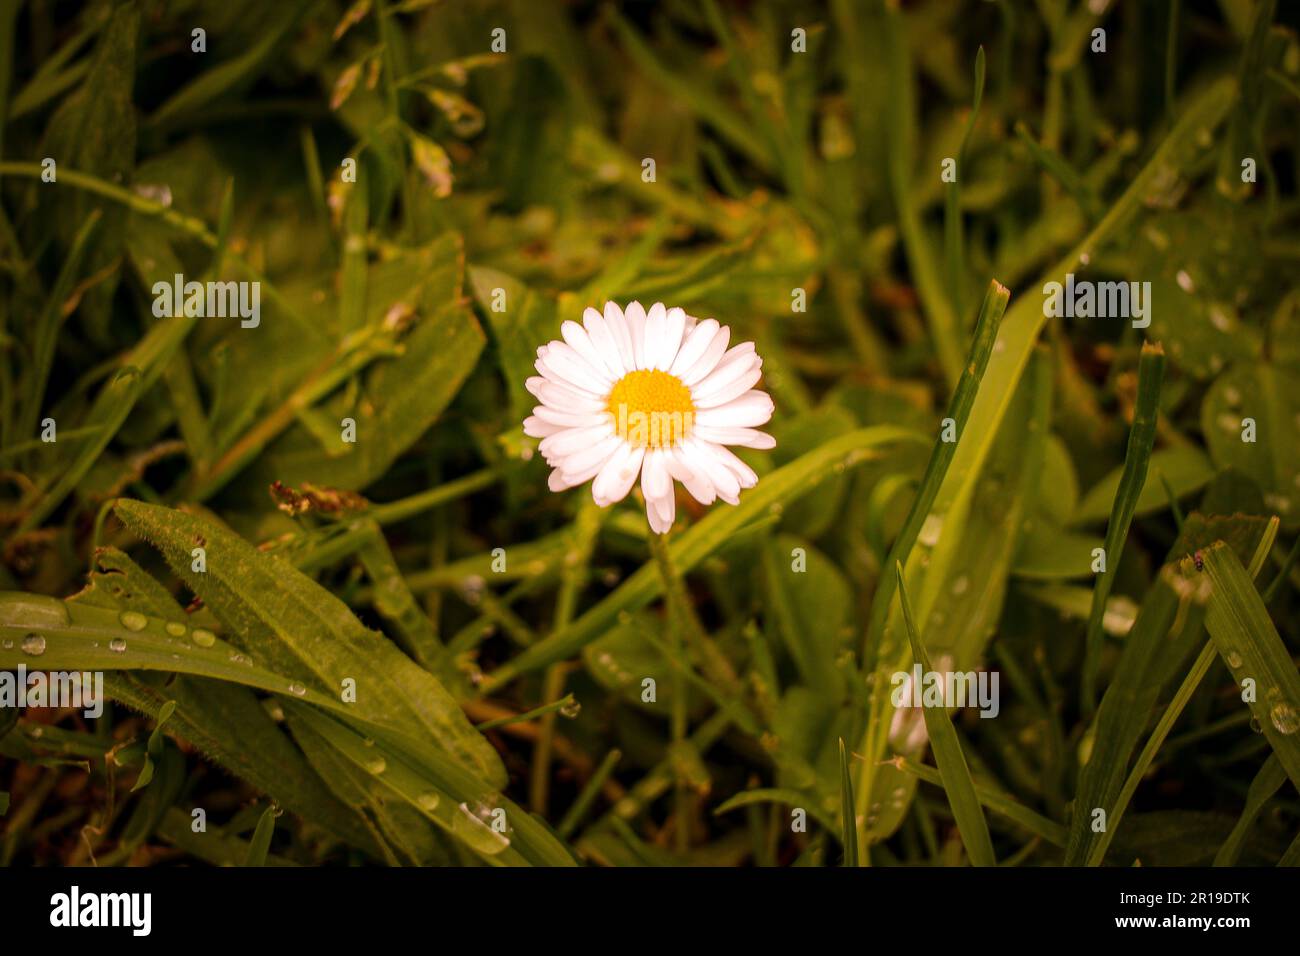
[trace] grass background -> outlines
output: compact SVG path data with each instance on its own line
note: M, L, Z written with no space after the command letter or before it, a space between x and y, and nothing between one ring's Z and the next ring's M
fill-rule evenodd
M1292 561L1300 524L1299 53L1290 5L1270 2L678 2L23 2L0 7L0 668L103 669L113 704L98 722L69 711L0 709L0 860L7 864L214 864L1011 865L1300 863L1299 572ZM602 512L583 488L555 496L522 428L534 349L605 298L680 305L756 341L776 408L776 450L743 454L762 477L736 508L682 506L667 542L651 541L636 497ZM1000 674L1001 713L894 713L890 678L917 659ZM1067 274L1152 283L1152 324L1044 317L1042 286ZM175 276L261 282L261 321L153 315L153 283Z

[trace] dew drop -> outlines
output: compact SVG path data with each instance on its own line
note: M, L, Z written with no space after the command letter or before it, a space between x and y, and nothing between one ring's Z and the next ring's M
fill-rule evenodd
M179 622L169 621L164 624L167 633L177 637L184 636L187 630L186 626Z
M572 719L577 717L581 712L582 707L581 703L576 700L571 700L565 704L559 709L559 713L564 717Z
M493 818L493 808L485 803L479 803L472 809L468 803L461 803L452 818L452 832L478 851L488 855L494 855L503 851L509 846L510 840L506 835L496 830L487 822Z
M943 526L943 516L932 513L926 517L917 539L921 544L927 547L932 547L938 542Z
M21 646L22 651L30 656L39 656L45 652L46 646L46 640L44 636L37 634L28 634L23 640Z
M431 813L436 809L440 801L440 797L438 793L433 791L427 791L418 795L417 800L419 806L425 811Z
M301 697L306 695L306 688L302 684L296 683L291 683L288 687L289 692L296 696Z
M381 756L377 756L367 760L365 766L370 773L377 775L382 774L386 769L386 760Z
M122 625L129 630L137 632L142 630L148 625L148 618L143 614L137 611L128 610L123 612L119 615L119 619Z
M1231 651L1226 656L1226 661L1231 668L1236 669L1242 666L1242 658L1238 653Z
M125 639L119 637L111 640L108 645L110 650L115 653L123 653L127 648L127 643Z
M1282 702L1271 708L1269 716L1272 723L1279 733L1289 735L1297 732L1300 728L1300 712L1295 707L1288 703Z
M193 631L191 638L196 645L202 647L210 647L214 645L216 640L215 634L206 629L198 628Z

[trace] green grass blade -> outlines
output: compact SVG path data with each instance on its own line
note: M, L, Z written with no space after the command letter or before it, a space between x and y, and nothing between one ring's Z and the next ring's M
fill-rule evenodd
M1145 483L1155 437L1165 362L1164 352L1159 344L1143 343L1139 366L1138 396L1120 485L1113 504L1105 538L1104 553L1105 566L1096 581L1086 635L1086 647L1081 683L1081 696L1085 713L1090 714L1096 709L1096 683L1102 648L1102 624L1107 599L1111 590L1140 493Z
M1232 831L1214 858L1214 866L1231 866L1236 864L1251 827L1266 805L1287 780L1287 775L1276 754L1270 754L1249 787L1245 806Z
M250 843L243 865L250 867L262 867L267 865L267 857L272 837L274 833L277 808L272 805L266 808L260 816Z
M967 425L985 374L1009 299L1009 291L994 279L989 285L976 326L968 361L957 383L945 414L954 424L956 441L935 441L918 490L904 523L891 548L884 565L886 569L898 563L905 564L937 496L964 437L968 434ZM866 639L865 666L869 668L873 656L878 652L894 592L894 577L886 573L881 578L871 606L871 617Z
M1034 835L1052 845L1064 848L1069 836L1066 827L1037 813L1000 792L977 783L973 787L982 806L1006 819L1018 824ZM898 755L891 761L897 768L927 782L940 787L944 786L941 774L935 769Z
M1213 586L1205 623L1217 650L1229 668L1238 687L1248 680L1252 682L1256 692L1248 703L1265 736L1293 783L1300 787L1300 673L1278 633L1249 574L1233 551L1225 545L1216 544L1204 552L1204 568Z
M225 624L228 635L256 659L328 695L339 696L350 679L357 690L352 708L359 717L392 727L419 727L487 779L504 782L504 769L494 749L475 731L453 697L432 675L420 668L381 635L363 626L343 602L279 557L261 552L222 527L188 514L130 500L120 500L114 511L128 528L157 547L172 568ZM191 551L200 540L206 549L206 571L193 571Z
M974 866L996 866L996 861L987 825L961 745L946 708L942 707L923 707L923 717L945 792L971 862ZM901 563L895 562L895 571L902 611L915 660L920 663L925 673L933 672L932 663L916 628L906 590Z
M853 784L844 739L838 740L841 796L841 839L844 850L844 865L850 867L859 867L859 854Z
M101 210L93 210L77 232L57 277L54 285L36 322L31 350L31 363L28 369L31 379L25 383L25 407L17 425L17 433L25 437L33 436L41 407L46 397L45 392L60 329L67 317L64 311L82 263L90 246L90 240L97 228L102 217Z
M953 181L946 184L944 226L946 271L948 278L948 291L953 310L960 319L964 314L964 285L966 281L966 264L964 258L963 223L960 208L961 183L967 176L966 158L970 139L978 117L983 96L986 73L986 62L984 46L978 48L975 64L975 82L973 102L964 130L960 148L957 157L957 174Z

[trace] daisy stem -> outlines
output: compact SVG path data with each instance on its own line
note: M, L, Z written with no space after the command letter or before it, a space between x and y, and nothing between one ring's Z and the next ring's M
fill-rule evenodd
M669 621L668 633L673 656L679 660L684 659L682 630L692 627L702 629L687 600L683 583L673 566L667 543L667 535L652 533L648 536L649 549L662 577ZM675 670L672 687L671 733L673 750L677 750L685 739L688 728L687 697L687 683L684 673ZM685 777L674 770L675 812L674 838L677 851L684 854L689 848L689 806L690 796Z
M565 555L556 606L553 633L560 633L571 623L579 592L585 579L594 543L605 513L589 498L584 500L575 519L576 531L574 545ZM549 770L554 741L556 711L549 711L541 717L530 775L529 798L533 811L545 816L549 793ZM565 663L557 662L547 669L543 679L542 700L553 700L561 696L567 671Z

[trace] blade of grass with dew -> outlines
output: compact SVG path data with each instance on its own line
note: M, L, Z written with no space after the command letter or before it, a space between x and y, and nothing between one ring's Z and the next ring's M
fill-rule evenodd
M1105 538L1102 570L1096 580L1085 640L1085 653L1081 681L1081 696L1084 713L1090 716L1096 709L1096 684L1103 646L1102 619L1122 554L1139 495L1145 483L1156 432L1165 363L1164 349L1158 344L1143 343L1139 365L1138 395L1129 437L1122 478L1113 504Z
M1293 783L1300 787L1300 675L1290 654L1272 622L1250 575L1230 548L1216 543L1203 553L1204 569L1213 586L1206 615L1206 625L1216 649L1227 665L1238 687L1245 687L1248 679L1255 690L1248 703L1265 736Z
M987 825L961 745L946 708L924 706L923 717L945 792L971 863L975 866L997 866ZM916 627L907 594L901 561L894 564L899 599L914 658L926 673L933 673L933 666Z
M104 674L105 696L157 720L166 696L177 700L177 710L168 723L168 732L200 750L206 757L241 778L290 811L356 846L369 847L371 839L361 820L330 792L288 737L267 712L261 701L245 687L222 681L194 679L169 673L167 691L128 672Z
M972 407L965 432L969 439L959 443L936 500L940 510L946 510L976 479L1004 417L1017 383L1028 363L1033 346L1046 320L1040 297L1026 294L1007 311L980 390ZM1125 191L1085 238L1041 277L1038 287L1049 281L1064 281L1065 274L1075 270L1124 229L1142 209L1145 197L1165 178L1187 171L1197 160L1202 147L1197 143L1207 129L1212 134L1227 115L1236 97L1236 82L1230 76L1211 83L1193 98L1175 125Z
M1215 651L1212 639L1204 645L1127 775L1113 802L1106 801L1124 772L1131 750L1146 723L1162 685L1160 658L1185 659L1188 641L1200 640L1208 589L1201 571L1195 570L1195 559L1188 557L1161 570L1155 596L1149 594L1127 641L1112 687L1108 690L1092 731L1094 743L1080 777L1076 806L1090 805L1107 811L1105 828L1093 839L1089 819L1075 818L1065 864L1082 859L1087 843L1087 865L1100 866L1132 798L1169 733L1214 661ZM1251 561L1251 574L1257 574L1271 549L1280 522L1274 517L1258 539ZM1155 627L1139 629L1149 601L1163 613L1169 604L1166 594L1178 598L1176 613L1167 625L1159 616Z
M367 828L368 840L364 845L378 859L390 866L426 865L434 861L437 854L435 824L404 801L389 800L387 788L378 786L369 772L351 760L295 713L285 713L284 723L309 765L339 801L351 808Z
M968 363L948 405L943 431L952 428L954 441L944 441L944 434L932 445L930 457L902 527L895 539L883 566L902 561L915 577L921 573L915 545L926 535L926 547L934 546L927 533L937 518L932 507L957 447L975 437L969 435L966 423L997 336L997 326L1006 308L1008 291L994 280L990 283L974 333ZM901 820L908 801L890 800L881 813L865 814L866 807L882 802L875 795L885 785L891 791L901 785L910 792L915 782L883 762L889 724L887 696L877 696L864 715L859 715L853 733L861 736L860 752L863 754L856 791L865 818L875 822L863 839L875 841L892 832ZM894 669L894 658L908 658L908 642L894 601L894 575L880 574L870 611L861 654L866 680L887 681ZM929 567L937 570L936 581L946 574L946 568L955 566L956 553L940 568L932 555L926 560ZM940 537L939 544L956 543L953 535ZM922 590L922 607L934 597ZM990 587L1001 588L1001 581L990 581Z
M964 671L978 666L1000 625L1016 544L1037 499L1050 422L1053 387L1052 363L1042 350L1034 359L1030 374L1018 385L1013 407L1017 427L998 436L979 481L973 485L969 499L958 503L945 515L929 515L905 568L914 612L922 625L922 638L951 657L953 670ZM860 813L873 821L862 837L876 843L892 834L906 817L915 781L884 760L889 748L892 703L888 694L878 693L868 708L867 727L858 750L864 755L857 786ZM912 667L912 655L896 602L890 613L873 671L868 677L877 688L886 687L897 673ZM907 792L895 794L900 785Z
M673 564L683 575L724 545L748 523L759 519L771 509L802 497L832 475L883 455L888 447L900 442L921 442L926 440L911 430L889 426L873 426L840 436L763 477L756 487L748 491L737 506L715 507L709 514L679 536L670 547ZM538 642L492 674L484 687L486 693L525 673L570 656L603 633L621 612L639 609L662 594L662 581L653 560L644 564L617 589L565 629Z
M1106 821L1108 825L1096 841L1088 855L1088 866L1100 866L1131 800L1169 734L1214 661L1214 643L1210 640L1204 647L1171 700L1134 763ZM1251 559L1251 578L1259 573L1277 536L1279 521L1274 515L1262 534ZM1162 572L1181 596L1188 596L1188 588L1170 566ZM1163 652L1176 661L1184 657L1178 641L1166 641L1157 653ZM1152 705L1164 681L1157 673L1147 703ZM1186 572L1188 564L1195 568L1195 558L1182 558L1177 567ZM1204 594L1197 588L1190 595L1193 606L1203 600ZM1145 714L1149 708L1136 708L1130 713ZM1194 631L1183 631L1200 638L1200 626ZM1140 729L1143 724L1132 720L1130 726Z
M1001 322L1009 301L1009 291L994 280L989 285L975 329L968 361L957 383L945 414L945 420L952 420L956 441L935 441L918 490L904 523L887 556L884 566L889 567L896 563L906 563L964 437L968 432L969 419L991 358ZM894 593L893 575L884 574L873 599L863 658L866 670L879 650Z
M295 697L344 714L356 714L355 708L339 700L337 695L307 687L301 695L296 692L294 676L278 673L250 662L240 648L206 632L200 634L201 644L192 643L194 633L203 629L193 629L180 641L165 627L178 621L136 613L123 622L123 613L111 608L99 607L21 592L0 592L0 631L6 642L0 645L0 669L14 668L38 658L42 667L52 670L164 671L214 679L279 694L293 693Z
M285 706L351 761L371 774L378 783L394 792L489 863L503 865L571 866L574 861L568 852L544 826L525 811L421 741L382 729L371 741L340 720L308 706L289 700ZM505 814L507 834L493 828L497 809ZM486 821L480 811L486 812L491 819Z
M298 675L303 683L336 696L349 680L362 684L351 707L361 717L389 726L421 726L439 743L491 781L504 781L504 769L494 749L474 730L452 696L440 684L381 635L364 627L344 603L283 560L261 552L220 526L178 511L123 499L113 509L125 525L159 550L177 575L209 606L246 651L282 673ZM200 539L206 549L206 572L196 573L192 568L191 550Z

